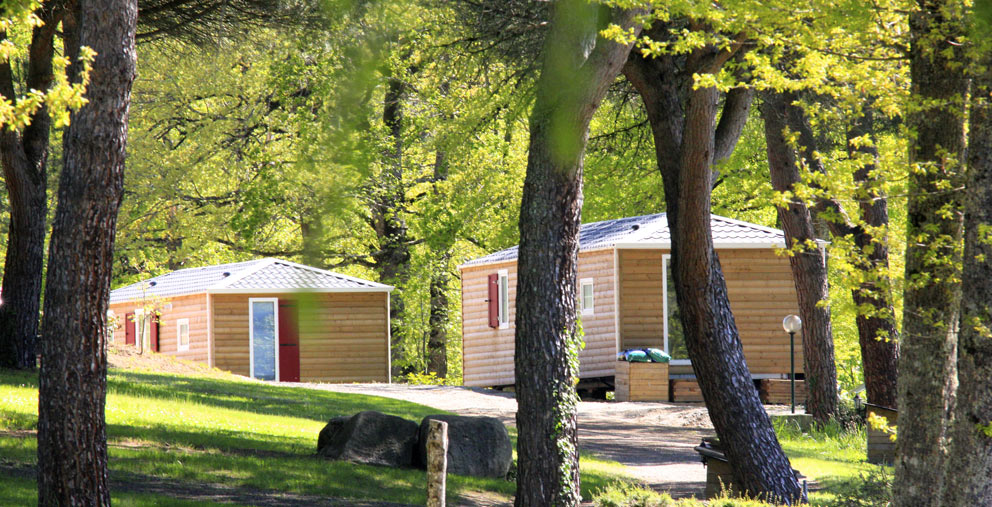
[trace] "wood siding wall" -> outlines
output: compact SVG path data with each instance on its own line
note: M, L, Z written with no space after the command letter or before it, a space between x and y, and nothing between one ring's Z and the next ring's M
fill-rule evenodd
M302 381L339 382L388 382L388 313L386 293L350 293L319 293L296 295L300 309L300 376ZM216 294L212 295L214 335L214 360L217 367L245 376L249 375L249 298L287 298L287 294Z
M718 253L727 284L730 303L741 338L747 362L752 374L781 374L789 372L789 336L782 330L781 321L789 313L798 313L797 297L788 259L777 255L773 249L720 249ZM619 251L620 277L620 318L621 348L663 347L663 316L662 257L668 250L649 250L629 249ZM802 373L802 347L797 338L796 351L796 372ZM672 374L682 373L673 369Z
M514 385L514 340L515 298L517 283L516 261L472 267L462 269L463 384L469 386ZM614 375L616 344L614 300L613 250L584 252L579 253L578 279L592 278L594 283L594 314L582 316L582 325L585 335L585 348L580 351L580 378L592 378ZM505 329L490 328L488 318L487 289L488 275L507 269L509 292L509 327Z
M159 313L159 352L185 359L206 363L208 359L207 318L207 302L205 293L158 300L155 304ZM145 305L136 302L112 303L110 308L120 321L114 332L114 342L121 345L125 342L124 320L127 314ZM178 348L178 319L189 319L189 350L180 352Z

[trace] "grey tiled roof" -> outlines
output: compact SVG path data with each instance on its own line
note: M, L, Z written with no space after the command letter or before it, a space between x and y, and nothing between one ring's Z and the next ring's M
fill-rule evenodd
M666 213L653 214L584 224L580 227L579 251L588 251L620 247L655 246L659 248L670 248L671 236ZM711 227L715 247L745 246L750 247L784 247L784 236L782 231L716 215L711 215ZM468 267L516 260L518 247L514 246L464 263L459 267Z
M362 290L377 291L392 290L389 286L279 259L267 258L257 260L179 270L119 288L111 292L110 303L135 300L147 297L170 297L207 292L226 292L314 290Z

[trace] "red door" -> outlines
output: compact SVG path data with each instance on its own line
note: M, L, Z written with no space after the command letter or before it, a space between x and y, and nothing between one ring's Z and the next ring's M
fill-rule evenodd
M149 330L149 337L150 349L155 352L159 352L159 315L154 314L150 317L151 319Z
M279 353L279 380L289 382L300 382L300 375L299 331L298 320L298 308L295 302L279 299L278 325Z
M135 345L136 328L135 317L135 313L132 312L125 315L125 345Z

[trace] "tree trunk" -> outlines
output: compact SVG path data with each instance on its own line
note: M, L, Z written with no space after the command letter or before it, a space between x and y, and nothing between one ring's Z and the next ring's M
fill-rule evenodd
M432 372L442 379L447 377L447 327L450 320L448 294L450 278L448 272L451 254L450 249L438 255L438 265L432 270L429 290L430 300L429 333L427 348L427 371Z
M788 207L779 207L778 212L784 231L802 321L802 341L804 356L804 369L808 395L807 410L817 422L824 423L833 418L837 408L836 371L830 313L826 260L823 252L815 242L817 238L810 209L801 200L792 199ZM793 104L798 98L792 92L770 92L764 94L761 110L765 125L765 134L771 182L774 189L779 192L793 191L796 184L801 182L799 167L803 160L786 139L786 130L800 134L801 150L814 149L812 136L812 132L800 107Z
M403 320L405 313L403 293L409 274L410 253L409 248L408 227L402 215L406 203L402 156L403 140L403 113L402 104L405 94L405 84L397 78L390 78L384 100L383 121L391 134L393 145L386 155L386 166L369 188L371 219L377 240L372 257L380 279L384 283L396 286L396 290L391 294L390 311L392 375L400 375L409 369L403 350L408 332Z
M942 473L946 449L945 426L952 407L956 381L955 364L960 296L960 246L962 225L960 188L962 184L964 145L964 105L967 87L958 39L963 33L962 7L953 2L935 1L921 4L923 10L910 15L911 49L910 62L911 90L915 108L907 120L916 134L910 145L911 173L909 178L903 331L900 348L898 398L899 413L893 498L895 506L939 505L943 492Z
M861 226L849 230L858 248L859 259L854 263L857 269L863 273L860 285L852 290L853 301L857 308L856 325L858 330L867 399L869 403L892 408L897 408L897 374L899 354L898 342L899 334L896 323L890 279L888 275L889 265L888 237L884 235L889 223L886 195L878 187L877 178L874 174L878 153L875 146L873 113L869 105L848 132L848 149L852 156L856 152L866 155L872 160L855 171L854 180L862 194L860 206ZM872 145L853 146L851 141L866 135L871 138ZM838 228L835 221L827 221L833 231Z
M515 367L517 402L518 468L515 506L577 505L580 501L576 417L579 337L576 333L576 268L582 196L583 159L590 120L631 49L598 36L598 20L608 12L612 21L623 27L632 27L633 12L608 9L582 0L562 0L555 4L551 28L544 45L541 75L537 85L537 97L531 114L529 154L519 222L520 234L515 326Z
M988 102L992 90L991 59L985 56L985 73L975 80L969 124L968 177L965 201L965 228L962 282L961 326L957 365L959 382L953 426L949 430L952 443L951 456L946 465L944 507L958 507L992 505L992 359L992 333L990 327L992 316L992 246L989 233L992 228L992 105Z
M453 244L456 234L454 229L441 225L441 234L435 233L435 241L428 240L432 258L438 261L431 271L429 293L430 299L429 322L429 335L427 347L427 372L433 372L440 378L447 378L447 329L450 322L448 293L450 280L449 271ZM444 202L447 198L438 191L438 183L448 180L449 166L445 151L438 149L435 155L433 182L434 201ZM445 81L441 88L443 93L448 94L448 85Z
M51 120L47 107L41 107L21 133L4 129L0 135L0 154L10 207L10 217L0 310L0 366L5 367L33 369L36 365L36 348L39 323L45 240L47 229L47 158ZM45 5L37 14L44 24L33 29L29 55L26 89L47 90L54 79L52 61L54 50L54 35L61 17L62 7L52 2ZM0 64L0 91L7 98L15 96L14 79L10 63Z
M63 23L69 56L76 56L82 44L97 51L85 96L89 102L73 115L64 137L64 159L50 248L41 341L42 359L40 378L38 434L38 488L40 505L109 505L105 413L107 314L117 212L121 201L130 92L135 73L135 33L137 10L136 0L88 0L74 7Z
M692 75L716 72L734 53L701 47L681 63L677 57L662 55L650 59L633 52L624 68L624 73L638 91L645 105L654 138L657 162L663 178L669 227L672 232L672 269L688 352L714 428L727 450L736 480L751 494L792 503L805 500L788 460L778 442L769 418L759 399L745 361L738 331L730 308L725 281L713 246L710 225L711 172L716 146L727 146L726 140L716 140L715 120L718 94L713 88L692 89ZM650 32L656 40L667 32L659 23Z

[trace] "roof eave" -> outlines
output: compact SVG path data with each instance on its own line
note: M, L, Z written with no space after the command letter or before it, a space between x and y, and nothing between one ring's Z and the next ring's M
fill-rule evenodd
M784 242L732 242L714 241L714 248L721 249L756 249L785 248ZM643 241L639 242L630 242L618 243L614 246L618 249L671 249L671 242L653 241L654 242Z
M318 293L354 293L365 292L388 293L394 290L394 286L383 286L379 287L357 288L359 287L344 288L295 289L257 288L227 288L211 289L203 292L210 294L295 294Z

